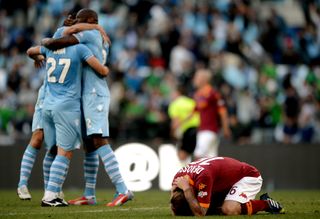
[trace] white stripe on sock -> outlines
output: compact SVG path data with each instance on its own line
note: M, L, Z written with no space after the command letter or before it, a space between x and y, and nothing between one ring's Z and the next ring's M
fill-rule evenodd
M58 161L55 161L55 165L58 165L63 167L64 168L68 168L68 164Z
M48 186L59 187L60 187L60 185L54 182L50 182L49 180L48 185Z
M113 153L110 153L106 154L102 159L104 163L108 158L109 158L115 155Z
M87 167L86 165L85 170L88 171L92 171L97 169L99 167Z
M86 183L86 187L89 188L95 188L95 184L93 183Z
M31 169L29 169L22 167L21 170L23 172L31 173Z
M33 162L34 162L35 158L33 157L26 156L22 158L24 159L22 160L27 160Z
M34 165L26 162L22 162L23 167L24 166L31 167L32 169L33 166Z
M50 171L54 171L62 174L62 175L66 172L63 170L55 167L51 167L50 170Z
M116 159L114 156L114 158L103 164L106 166L108 165L109 166L114 163L118 161Z
M95 178L96 174L86 173L85 172L85 177L90 177Z
M55 174L51 173L50 176L53 177L57 178L61 180L63 180L65 177L58 174Z
M106 168L108 172L114 170L114 169L118 169L119 166L117 162L116 164L115 164L111 166L107 166Z
M27 152L26 150L25 155L31 158L35 158L36 156L36 155L28 151Z
M112 179L116 177L114 176L120 175L120 172L116 171L116 172L109 174L109 177Z

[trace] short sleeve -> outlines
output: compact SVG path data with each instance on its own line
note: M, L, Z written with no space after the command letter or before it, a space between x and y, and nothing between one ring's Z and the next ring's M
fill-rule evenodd
M40 53L45 56L47 55L45 54L47 54L49 50L45 47L44 46L40 46Z
M225 111L226 109L225 101L224 100L219 92L217 92L213 91L211 96L211 100L216 102L219 113L221 111Z
M60 29L59 27L55 33L54 32L53 38L56 39L62 37L64 29L66 28L64 27L60 27Z
M75 34L72 35L75 36L77 39L79 43L85 44L90 42L91 40L92 42L92 38L90 32L91 31L83 31L79 32Z
M194 189L196 198L198 201L201 207L205 208L209 208L210 206L211 200L211 196L213 184L213 179L209 176L205 174L204 174L197 179L194 185Z
M93 55L89 48L86 46L82 44L78 44L77 47L78 54L79 54L82 61L85 61L92 57Z

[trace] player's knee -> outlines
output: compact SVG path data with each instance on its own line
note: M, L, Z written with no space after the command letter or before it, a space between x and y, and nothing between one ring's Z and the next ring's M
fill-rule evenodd
M35 148L38 149L40 149L42 145L44 137L43 132L42 130L35 130L37 131L33 132L30 142L30 145Z
M108 140L100 135L94 135L96 136L92 136L92 140L94 148L97 149L104 145L107 145L109 143Z
M70 160L72 159L73 151L67 151L60 147L57 147L57 154L61 156L63 156L69 159Z
M241 207L239 203L238 204L230 203L224 203L221 210L224 215L240 215L241 213Z

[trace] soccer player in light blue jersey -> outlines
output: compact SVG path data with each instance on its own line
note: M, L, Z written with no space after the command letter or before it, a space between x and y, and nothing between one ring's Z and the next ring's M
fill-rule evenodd
M56 145L57 147L57 155L52 163L50 170L49 179L42 202L41 206L65 206L68 204L59 197L62 185L66 177L73 151L80 145L81 137L81 126L80 128L81 112L80 106L81 98L81 80L82 74L81 63L85 62L91 67L102 77L107 75L109 71L108 67L103 66L99 61L86 46L81 44L54 51L49 50L44 47L32 47L27 52L29 56L40 55L45 55L47 64L46 69L47 73L46 77L47 81L43 111L43 120L44 138L48 149Z
M32 126L32 135L29 143L23 155L21 162L19 181L17 191L18 196L22 200L31 200L31 195L28 189L28 182L35 160L43 142L42 110L43 104L44 99L45 81L38 91L38 96L33 117ZM46 182L51 164L53 160L55 155L51 155L53 154L49 152L45 156L43 169L44 173L44 181ZM69 26L73 24L76 16L76 12L70 12L68 16L64 21L63 26ZM34 57L35 66L38 68L41 68L45 59L42 55ZM57 30L53 37L56 38L61 37L64 29L62 27Z
M133 198L133 193L127 189L120 172L118 163L113 151L108 142L109 132L108 116L110 99L110 95L106 80L96 75L92 69L84 68L83 79L82 104L86 126L86 135L84 138L86 153L84 164L85 180L86 180L84 196L68 202L71 204L80 205L96 204L95 189L98 166L96 159L98 153L104 164L105 169L116 189L116 194L114 199L106 205L111 207L121 205ZM106 54L105 49L103 46L102 38L97 30L91 30L89 31L84 31L58 39L51 39L44 42L45 47L53 50L80 43L88 46L88 47L99 60L104 61ZM82 9L77 14L77 23L85 23L98 24L98 19L97 15L93 10L87 9ZM68 32L66 28L65 32Z

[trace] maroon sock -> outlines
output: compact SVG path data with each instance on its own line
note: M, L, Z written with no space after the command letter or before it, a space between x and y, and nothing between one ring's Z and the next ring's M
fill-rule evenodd
M246 203L242 204L241 205L241 214L246 215L250 215L255 214L259 211L264 211L269 209L269 206L267 201L263 200L252 200Z

